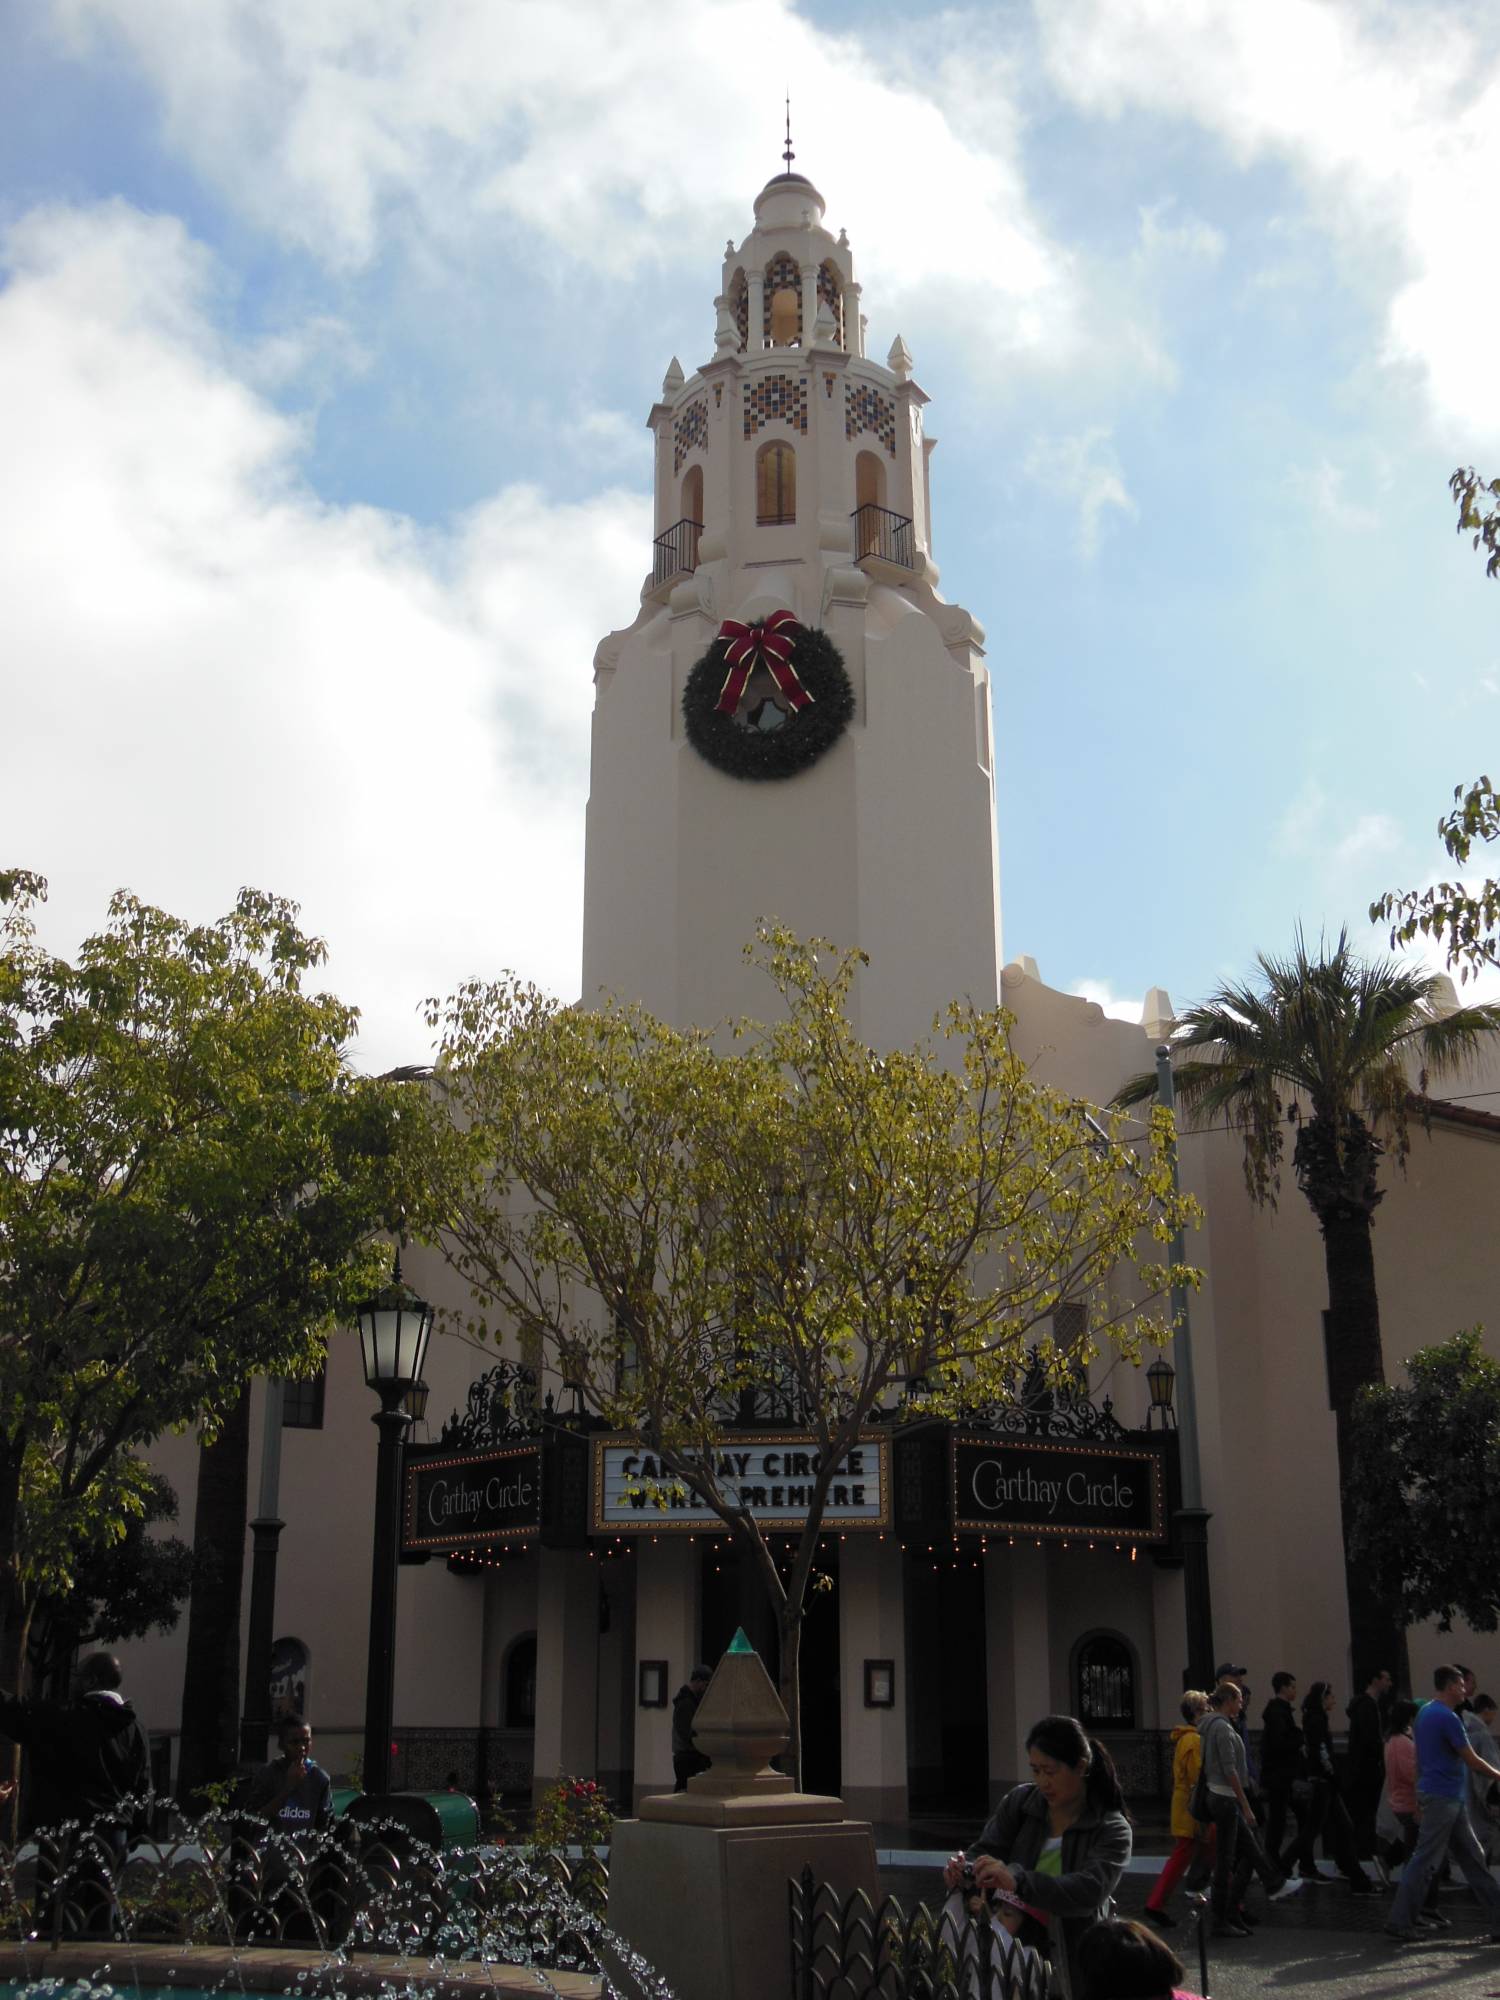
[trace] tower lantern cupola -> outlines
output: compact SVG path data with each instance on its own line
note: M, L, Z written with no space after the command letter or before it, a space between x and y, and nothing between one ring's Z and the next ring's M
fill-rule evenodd
M807 566L804 588L839 564L875 565L901 582L937 583L929 523L925 394L913 377L911 356L899 334L885 365L867 355L861 295L848 233L828 230L824 197L808 176L792 169L790 139L787 170L770 178L753 202L753 225L743 240L725 245L711 356L691 374L680 378L675 360L649 419L656 438L655 552L646 595L667 594L707 567L716 575L788 560Z

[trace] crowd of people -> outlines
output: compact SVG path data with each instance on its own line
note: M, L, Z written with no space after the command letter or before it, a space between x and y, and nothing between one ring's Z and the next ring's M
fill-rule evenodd
M1394 1940L1410 1943L1424 1930L1450 1927L1437 1906L1437 1890L1450 1865L1462 1869L1492 1926L1500 1916L1500 1891L1488 1869L1500 1832L1500 1754L1493 1731L1497 1704L1477 1689L1472 1670L1454 1665L1437 1670L1433 1699L1421 1704L1394 1694L1390 1671L1378 1670L1347 1706L1347 1748L1342 1779L1334 1760L1331 1722L1337 1699L1331 1683L1315 1680L1300 1701L1296 1675L1278 1671L1262 1716L1258 1768L1245 1722L1245 1670L1225 1662L1212 1692L1183 1695L1183 1725L1174 1732L1172 1827L1175 1844L1147 1900L1147 1917L1161 1928L1175 1923L1167 1904L1180 1881L1192 1886L1210 1878L1214 1936L1244 1937L1256 1920L1243 1899L1252 1874L1261 1876L1273 1901L1306 1885L1345 1881L1351 1894L1369 1896L1392 1888L1392 1869L1402 1869L1401 1887L1386 1928ZM1319 1866L1318 1842L1333 1868Z
M1134 1847L1131 1818L1108 1750L1069 1715L1043 1717L1026 1739L1031 1778L1009 1791L974 1843L945 1864L945 1928L979 1988L972 1918L986 1915L1004 1958L1017 1939L1045 1954L1056 1991L1079 2000L1188 2000L1181 1963L1156 1931L1175 1924L1168 1905L1178 1885L1207 1896L1212 1935L1221 1941L1245 1938L1260 1919L1246 1901L1254 1877L1273 1904L1310 1886L1343 1883L1354 1896L1395 1893L1384 1932L1403 1945L1452 1923L1437 1907L1438 1887L1451 1867L1468 1882L1493 1943L1500 1943L1500 1887L1488 1864L1500 1848L1500 1749L1495 1738L1496 1704L1460 1665L1436 1670L1433 1696L1421 1704L1395 1694L1391 1673L1378 1670L1347 1704L1347 1749L1340 1769L1332 1743L1337 1694L1330 1682L1313 1680L1303 1697L1292 1673L1275 1673L1257 1745L1246 1727L1246 1669L1225 1661L1211 1690L1186 1692L1173 1738L1172 1847L1146 1901L1150 1929L1117 1918L1113 1901Z

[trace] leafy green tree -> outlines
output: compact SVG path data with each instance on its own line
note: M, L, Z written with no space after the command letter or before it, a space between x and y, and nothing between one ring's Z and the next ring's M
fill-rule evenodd
M1458 970L1461 982L1487 968L1500 967L1500 881L1489 877L1471 888L1461 879L1441 882L1422 891L1390 892L1369 906L1371 922L1389 922L1391 948L1409 945L1422 935L1444 945L1448 966ZM1455 788L1455 808L1438 823L1438 833L1450 857L1461 866L1468 863L1475 841L1490 843L1500 837L1500 802L1489 776L1481 776L1469 788Z
M299 929L295 904L248 889L218 922L194 927L121 892L111 901L108 924L69 963L38 946L30 915L46 884L24 870L0 872L0 1450L0 1684L15 1685L38 1589L68 1585L74 1551L93 1546L141 1506L117 1477L130 1448L189 1423L214 1436L254 1373L304 1373L319 1357L325 1332L349 1294L375 1282L386 1255L371 1241L399 1199L403 1091L352 1075L344 1056L357 1016L334 997L302 990L325 949Z
M471 1332L498 1336L510 1329L611 1425L639 1436L664 1468L642 1496L658 1505L690 1492L724 1522L760 1578L778 1619L780 1681L800 1771L799 1640L829 1486L862 1429L920 1379L931 1412L1015 1396L1029 1346L1061 1301L1088 1301L1094 1333L1130 1357L1166 1330L1151 1310L1176 1275L1163 1248L1194 1209L1173 1195L1164 1115L1133 1146L1083 1106L1037 1084L1010 1045L1008 1016L950 1007L934 1046L876 1053L852 1029L846 1002L862 956L765 930L758 951L783 1010L770 1026L741 1023L730 1036L669 1027L634 1006L565 1007L516 982L468 986L432 1013L444 1036L429 1136L433 1213L445 1254L472 1289ZM785 1573L718 1456L726 1428L767 1407L813 1436L818 1464L805 1525ZM1047 1348L1056 1375L1069 1364Z
M1380 1200L1379 1168L1388 1145L1400 1164L1409 1152L1413 1085L1458 1072L1474 1060L1500 1027L1500 1007L1484 1004L1442 1014L1440 981L1392 962L1370 963L1355 957L1342 931L1335 948L1311 954L1300 934L1289 958L1259 957L1259 984L1227 984L1179 1018L1172 1042L1177 1099L1190 1126L1226 1120L1244 1137L1246 1186L1255 1202L1274 1205L1287 1136L1292 1132L1292 1172L1323 1234L1328 1291L1325 1352L1336 1427L1347 1594L1356 1672L1400 1659L1403 1640L1394 1605L1384 1599L1353 1555L1352 1527L1358 1494L1352 1444L1354 1404L1361 1388L1385 1380L1372 1231ZM1143 1103L1156 1093L1155 1074L1133 1078L1115 1097L1118 1104Z
M1445 944L1448 965L1458 970L1462 982L1487 967L1500 966L1500 947L1496 934L1500 921L1500 882L1491 876L1473 888L1460 879L1416 891L1388 893L1370 906L1370 921L1389 923L1391 948L1408 945L1423 935ZM1455 787L1455 808L1438 823L1438 834L1450 858L1462 866L1468 863L1475 841L1490 843L1500 836L1500 802L1489 776L1480 776L1469 788ZM1486 481L1472 467L1456 469L1448 482L1459 512L1458 531L1472 533L1474 548L1487 550L1486 574L1493 579L1500 575L1500 480Z
M60 1699L65 1690L72 1656L82 1649L174 1630L194 1579L193 1551L180 1537L147 1532L178 1521L178 1500L171 1483L135 1458L120 1476L139 1493L139 1511L117 1514L117 1531L78 1553L67 1587L39 1590L29 1634L29 1659L33 1682Z
M1450 477L1449 486L1459 514L1457 532L1471 532L1475 550L1482 548L1487 552L1486 573L1492 580L1500 575L1500 480L1486 480L1471 466L1457 468Z
M1493 1555L1500 1538L1500 1365L1484 1351L1479 1327L1416 1353L1407 1363L1409 1384L1366 1388L1354 1409L1353 1449L1356 1480L1350 1544L1356 1560L1368 1567L1376 1590L1410 1623L1432 1618L1445 1633L1459 1617L1477 1632L1494 1632L1500 1625L1500 1578Z

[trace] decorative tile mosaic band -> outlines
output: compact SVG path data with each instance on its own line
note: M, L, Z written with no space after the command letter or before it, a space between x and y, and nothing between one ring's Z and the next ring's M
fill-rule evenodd
M871 385L845 382L846 412L846 438L851 439L863 432L872 432L894 457L896 448L896 407L893 401Z
M808 428L806 379L781 375L770 375L743 384L744 406L744 438L751 439L759 429L774 422L783 422L805 434Z
M748 293L748 283L743 270L737 270L731 283L729 302L737 327L740 352L748 348L749 298Z
M819 300L828 305L835 322L837 339L840 346L844 345L842 277L832 261L828 259L818 269L817 288Z
M707 451L709 440L706 401L700 397L690 404L674 421L673 429L674 447L674 477L680 472L685 459L692 450Z

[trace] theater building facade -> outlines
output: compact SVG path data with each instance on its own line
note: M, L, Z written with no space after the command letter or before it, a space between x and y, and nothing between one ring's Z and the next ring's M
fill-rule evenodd
M681 1025L763 1012L766 992L742 950L764 916L869 953L852 1002L860 1031L876 1047L916 1041L950 998L1008 1007L1038 1076L1098 1103L1143 1069L1171 1024L1170 1000L1153 990L1137 1026L1045 985L1033 960L1002 958L995 823L995 720L982 626L937 588L927 399L900 335L874 360L851 249L810 182L790 171L766 184L743 242L728 245L713 306L713 352L690 374L673 361L648 419L655 443L655 541L636 616L598 646L586 850L583 995L609 990ZM909 1402L882 1413L835 1475L802 1653L806 1782L882 1822L930 1809L978 1812L1024 1768L1023 1737L1037 1715L1068 1709L1113 1743L1133 1790L1159 1791L1186 1658L1179 1408L1155 1402L1144 1370L1104 1354L1059 1393L1032 1377L1018 1403L946 1424ZM695 1659L715 1657L741 1625L775 1664L769 1608L711 1515L639 1505L643 1454L506 1357L435 1337L428 1355L428 1410L408 1446L396 1673L395 1782L525 1790L564 1773L599 1776L619 1800L671 1786L670 1701ZM1187 1254L1206 1274L1191 1306L1195 1435L1203 1478L1216 1654L1248 1662L1258 1708L1275 1669L1349 1688L1334 1445L1320 1333L1326 1294L1318 1230L1292 1187L1274 1212L1248 1204L1233 1134L1184 1137L1181 1176L1206 1213ZM375 1440L354 1335L335 1337L321 1383L253 1391L254 1452L280 1402L278 1479L260 1513L282 1521L275 1619L282 1679L309 1708L325 1762L346 1771L358 1750L363 1705ZM1478 1074L1415 1140L1405 1176L1391 1169L1375 1235L1388 1363L1466 1324L1500 1321L1488 1223L1500 1196L1499 1075ZM771 1537L798 1533L813 1448L781 1409L757 1406L721 1445ZM181 1703L182 1633L127 1649L131 1689L150 1729L169 1737ZM719 633L789 615L813 643L729 665L710 649ZM1416 1633L1411 1648L1418 1675L1449 1645L1500 1679L1497 1640ZM438 1254L412 1250L406 1277L437 1304L464 1302ZM191 1521L196 1455L185 1438L157 1453ZM1065 1306L1050 1332L1082 1354L1087 1327ZM1130 828L1145 868L1165 865L1155 829Z

